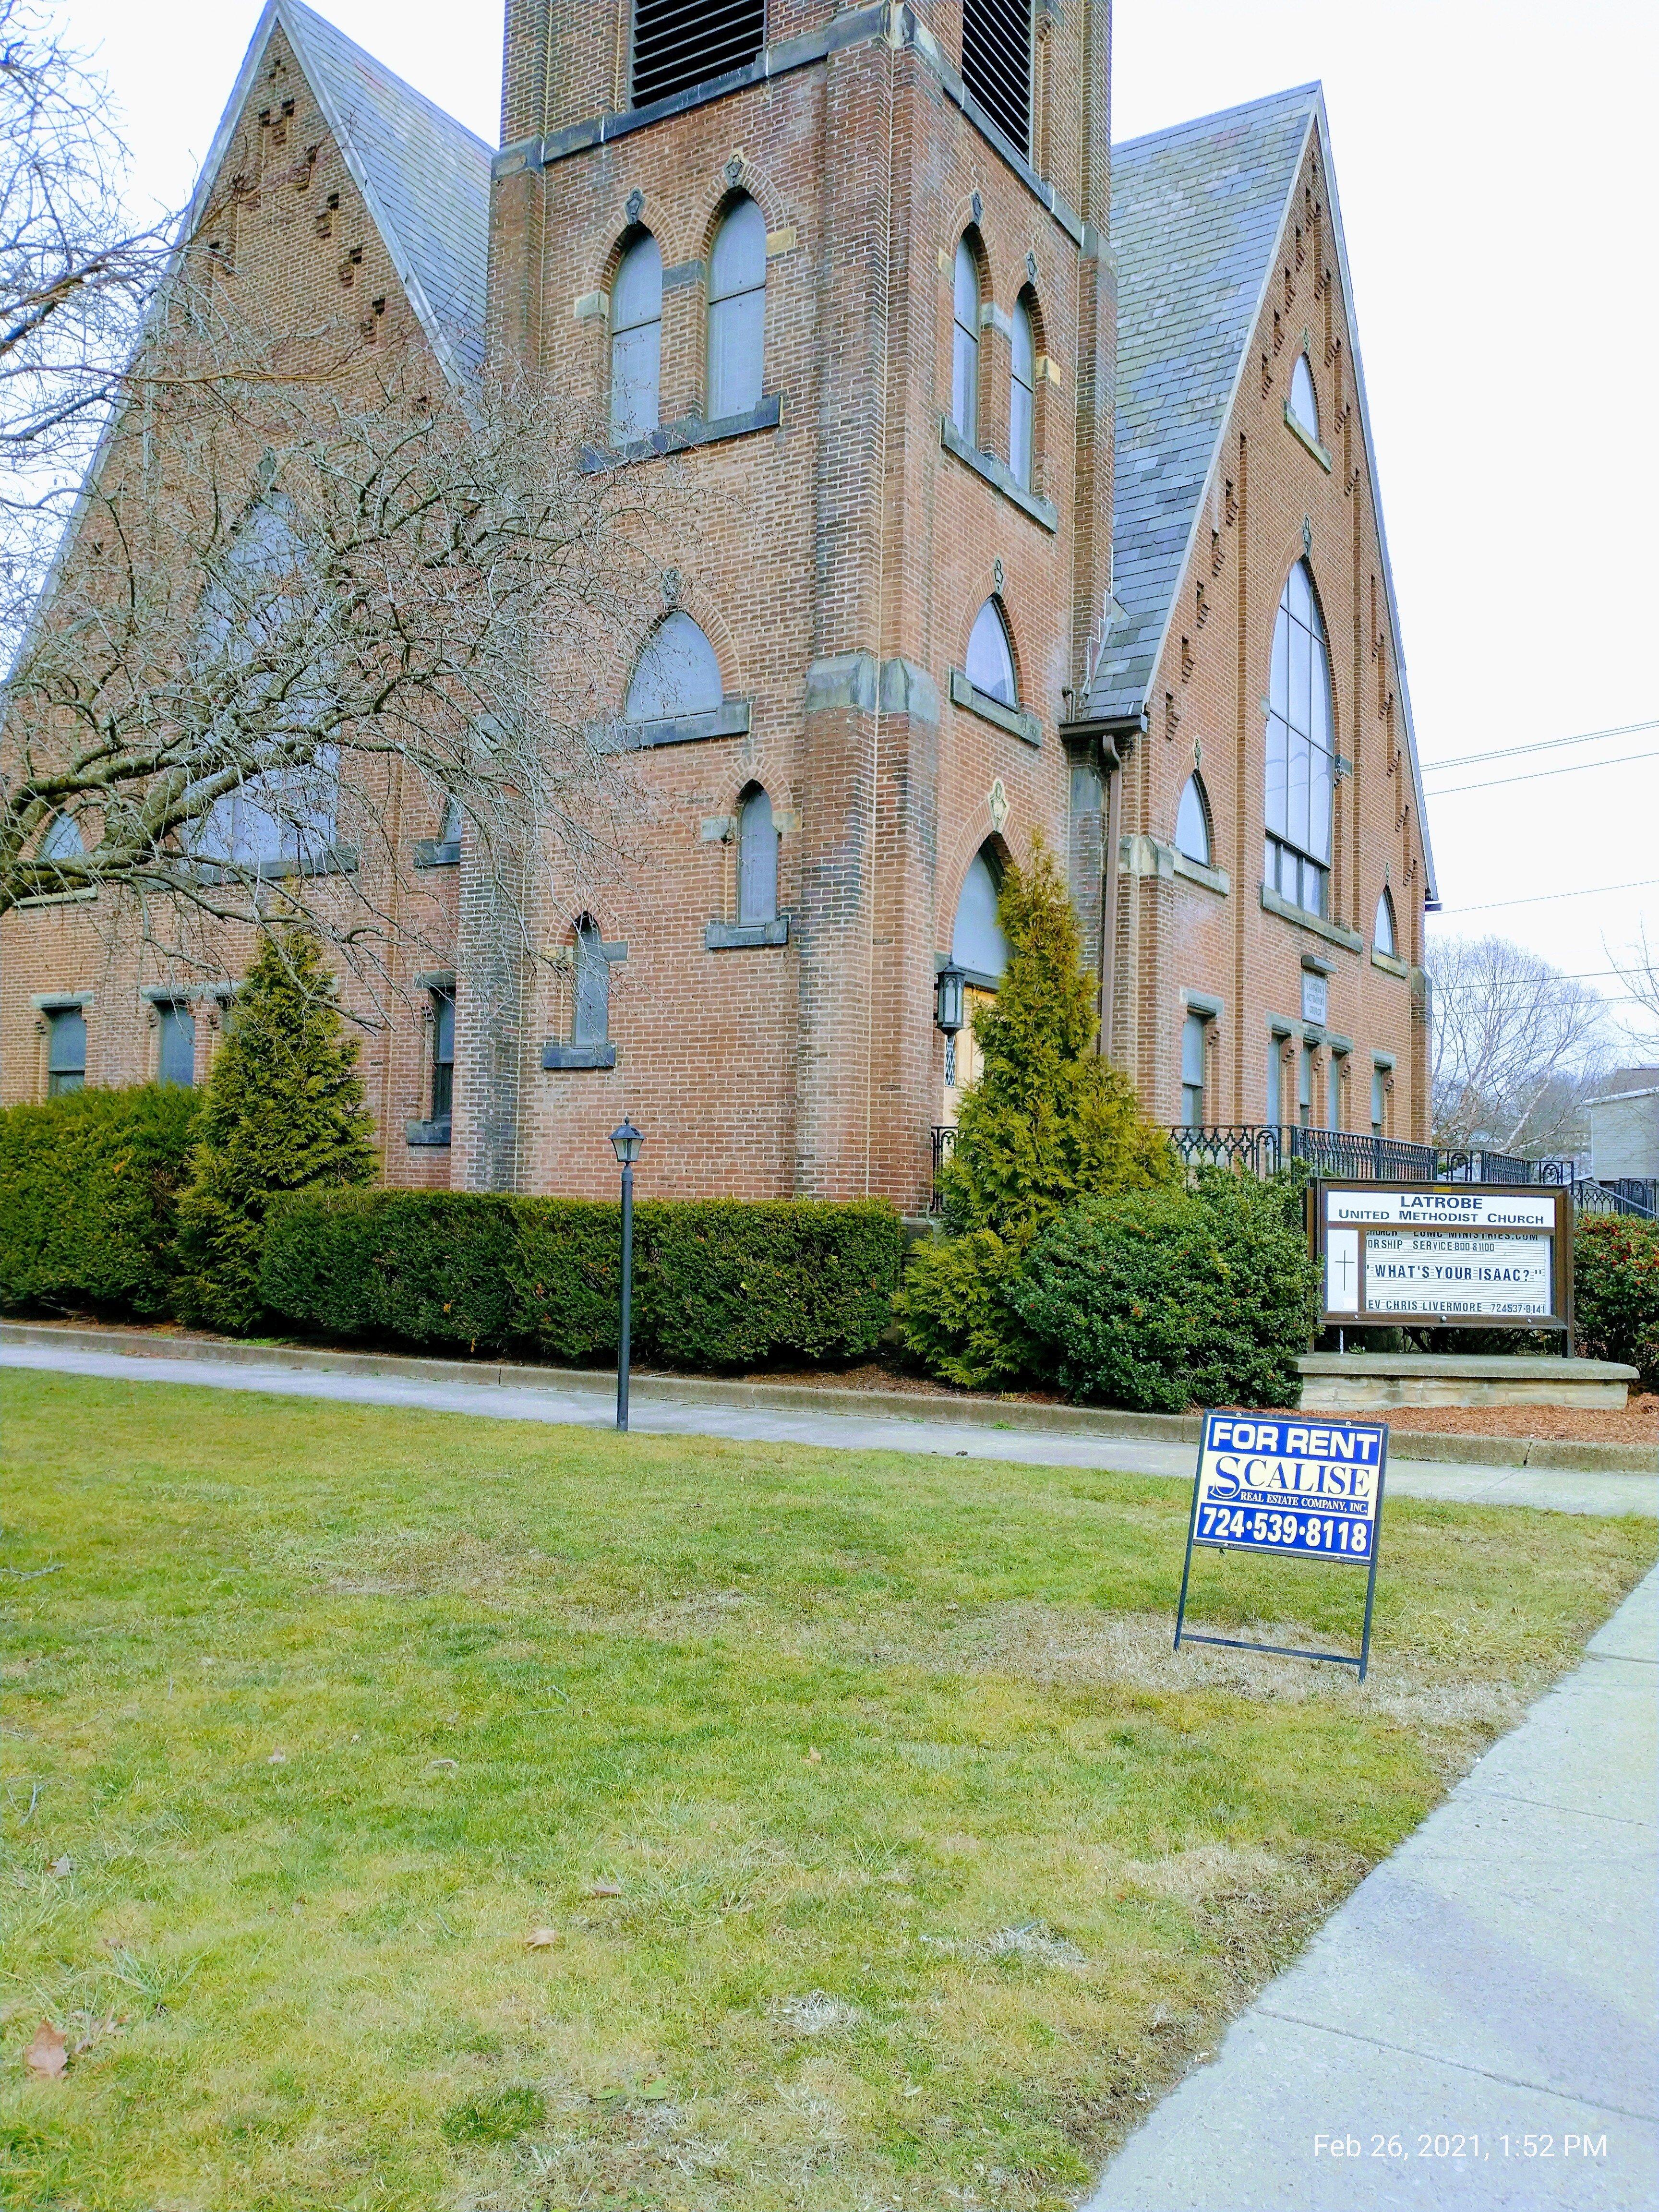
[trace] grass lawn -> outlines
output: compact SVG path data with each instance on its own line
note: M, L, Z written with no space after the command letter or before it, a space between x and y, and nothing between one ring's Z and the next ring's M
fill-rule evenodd
M6 1953L0 2009L0 2203L62 2212L463 2207L493 2212L1062 2205L1235 2009L1577 1649L1654 1558L1652 1523L1393 1501L1383 1528L1372 1677L1169 1647L1188 1497L1171 1482L974 1462L634 1437L184 1389L15 1374L4 1378ZM1199 1620L1276 1629L1275 1642L1348 1638L1362 1580L1331 1567L1230 1559L1194 1570ZM21 2058L44 2014L71 2038L66 2076L31 2081Z

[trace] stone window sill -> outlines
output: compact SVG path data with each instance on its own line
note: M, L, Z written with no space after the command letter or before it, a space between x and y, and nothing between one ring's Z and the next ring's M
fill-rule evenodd
M414 848L414 865L416 869L427 869L459 865L461 854L459 841L447 842L434 839L422 839L416 842Z
M406 1143L411 1147L449 1146L452 1142L452 1121L450 1117L445 1116L439 1119L407 1121L405 1126Z
M590 1044L550 1042L544 1046L541 1066L544 1071L580 1071L612 1069L616 1064L616 1046L612 1043Z
M267 882L298 876L312 877L356 872L358 866L358 853L354 846L331 846L316 859L283 858L256 862L243 866L199 861L193 866L197 879L207 886L218 886L251 881Z
M1260 890L1262 910L1275 915L1312 934L1357 954L1364 950L1364 940L1358 934L1311 914L1287 901L1264 884Z
M1035 747L1041 744L1041 729L1036 715L1027 710L1011 708L976 688L962 672L952 668L950 677L950 695L952 703L992 723Z
M30 1001L32 1010L38 1012L85 1012L92 1008L95 1002L94 994L89 991L38 994L33 995Z
M751 720L750 702L744 697L727 696L719 708L696 714L641 721L618 721L601 740L604 750L631 750L748 734Z
M1292 413L1287 399L1284 404L1284 418L1286 427L1328 474L1332 470L1333 465L1330 454L1316 437L1312 436Z
M1058 511L1053 502L1019 486L1007 466L995 456L975 447L964 437L948 416L940 416L940 438L944 449L963 463L1039 526L1051 533L1058 530Z
M97 887L87 887L71 890L31 895L18 899L15 903L19 909L38 908L95 901L99 895Z
M592 447L584 448L581 459L582 471L594 475L612 467L645 461L781 427L781 394L765 395L753 408L736 415L709 420L694 415L661 426L618 448L605 451Z
M1378 969L1401 980L1409 980L1409 964L1374 947L1370 952L1370 963Z
M1177 851L1175 856L1175 872L1179 878L1200 884L1222 897L1230 895L1231 879L1225 872L1199 862Z
M789 915L782 915L768 922L733 923L719 921L709 921L705 929L705 950L708 951L781 946L789 942Z

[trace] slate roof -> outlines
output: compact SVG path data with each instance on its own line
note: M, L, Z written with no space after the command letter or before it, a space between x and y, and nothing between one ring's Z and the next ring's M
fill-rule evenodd
M1124 614L1112 622L1090 687L1089 712L1104 717L1133 716L1145 700L1160 650L1171 600L1181 581L1212 459L1236 392L1246 345L1259 313L1292 185L1319 100L1319 87L1311 84L1121 144L1113 149L1112 244L1118 278L1114 593Z
M1377 478L1354 303L1322 87L1316 82L1117 145L1113 151L1112 244L1118 279L1114 579L1115 609L1088 688L1085 711L1090 719L1133 720L1146 703L1194 539L1216 451L1246 366L1246 347L1266 298L1292 189L1309 136L1316 129L1322 146L1336 266L1348 313L1359 425L1374 491ZM1375 514L1398 677L1406 754L1413 775L1430 907L1439 902L1380 495Z
M413 306L447 373L459 381L476 377L483 363L491 160L494 149L298 0L268 0L203 172L202 191L209 190L236 129L273 29L280 25L290 42Z

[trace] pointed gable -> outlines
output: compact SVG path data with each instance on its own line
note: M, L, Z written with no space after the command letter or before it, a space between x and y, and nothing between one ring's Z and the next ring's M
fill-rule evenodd
M1312 84L1129 142L1113 150L1112 241L1118 277L1114 594L1122 611L1109 629L1090 688L1090 712L1104 719L1133 716L1143 704L1186 562L1200 501L1270 276L1278 238L1320 95Z
M476 377L483 363L491 148L298 0L270 0L256 31L204 168L203 189L210 188L230 144L273 30L284 32L392 261L408 298L447 374L459 381Z

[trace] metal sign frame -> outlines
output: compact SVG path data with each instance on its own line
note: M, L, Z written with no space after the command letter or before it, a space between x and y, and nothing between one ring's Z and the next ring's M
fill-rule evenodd
M1317 1416L1291 1419L1232 1412L1206 1411L1199 1447L1174 1640L1176 1650L1185 1642L1291 1656L1357 1668L1358 1680L1364 1681L1368 1667L1385 1486L1389 1433L1388 1424ZM1306 1516L1325 1525L1327 1542L1285 1545L1264 1534L1249 1534L1224 1539L1197 1532L1207 1455L1221 1448L1211 1439L1216 1423L1250 1424L1254 1431L1270 1425L1276 1431L1304 1436L1358 1430L1376 1432L1378 1441L1374 1507L1367 1522L1369 1553L1360 1653L1357 1658L1347 1654L1283 1646L1188 1631L1184 1626L1194 1550L1239 1551L1259 1556L1312 1559L1336 1565L1359 1565L1353 1553L1332 1547L1330 1513ZM1252 1524L1287 1518L1282 1504L1249 1507ZM1318 1493L1290 1492L1305 1504L1310 1495L1319 1503ZM1302 1455L1306 1460L1320 1461L1324 1455L1310 1450ZM1346 1459L1332 1463L1352 1468L1357 1462ZM1360 1516L1349 1516L1346 1526Z
M1438 1184L1321 1177L1310 1183L1307 1200L1310 1248L1319 1270L1322 1328L1451 1328L1562 1333L1569 1354L1573 1342L1572 1284L1574 1212L1571 1190L1558 1186L1479 1183ZM1551 1313L1547 1316L1368 1309L1365 1301L1366 1248L1369 1233L1399 1234L1401 1224L1352 1224L1358 1236L1356 1307L1335 1311L1325 1305L1328 1291L1328 1195L1334 1192L1356 1195L1407 1194L1451 1205L1467 1198L1513 1203L1519 1200L1549 1202L1553 1216L1550 1227L1494 1227L1486 1224L1459 1226L1454 1219L1421 1220L1410 1224L1413 1233L1425 1236L1477 1234L1501 1240L1547 1236L1552 1239Z

